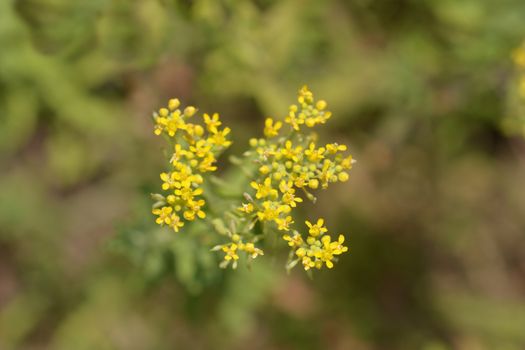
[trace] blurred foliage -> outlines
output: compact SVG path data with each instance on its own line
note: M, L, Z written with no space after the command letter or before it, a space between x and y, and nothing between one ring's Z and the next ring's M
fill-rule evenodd
M522 138L524 107L518 96L518 74L510 54L525 39L525 3L521 0L278 0L141 0L135 1L3 0L0 5L0 349L128 349L217 348L290 349L520 349L524 348L525 281L525 143ZM358 161L349 182L320 196L315 214L337 223L333 229L349 234L350 255L341 260L337 270L318 274L312 282L299 275L282 276L281 258L264 257L252 271L223 272L182 233L176 237L155 227L148 205L164 160L157 156L162 146L152 135L151 110L174 95L195 102L205 111L219 111L233 131L232 155L242 152L249 136L259 132L264 116L278 116L304 82L330 102L334 114L326 134L346 142Z

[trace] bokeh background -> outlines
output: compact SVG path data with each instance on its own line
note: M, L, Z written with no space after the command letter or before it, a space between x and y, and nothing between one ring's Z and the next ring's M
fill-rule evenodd
M419 349L432 350L525 349L525 332L525 111L517 89L519 76L510 54L525 38L525 2L521 0L184 0L1 0L0 5L0 349ZM150 213L150 193L160 186L158 175L164 168L163 141L152 134L151 112L176 96L209 112L217 111L233 130L232 154L242 154L249 137L260 135L264 116L283 118L299 87L306 83L318 97L326 99L335 115L321 132L321 140L346 142L357 161L348 183L338 184L319 194L318 205L306 208L305 217L325 216L331 233L345 232L351 249L333 270L316 272L312 281L299 269L285 275L286 248L258 258L253 270L219 271L216 256L187 236L157 229Z

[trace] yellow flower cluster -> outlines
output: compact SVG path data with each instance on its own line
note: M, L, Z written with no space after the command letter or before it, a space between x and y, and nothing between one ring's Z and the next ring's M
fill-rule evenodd
M302 235L294 227L294 210L306 199L316 202L312 191L327 188L331 183L348 181L353 162L352 155L346 155L347 146L336 143L320 144L311 128L327 123L331 115L324 100L316 100L310 90L305 86L298 93L297 103L290 106L287 114L282 121L267 118L264 123L263 138L250 140L250 149L243 160L256 164L256 174L250 174L250 193L244 193L245 202L236 208L237 204L231 206L232 211L224 208L232 202L220 194L229 192L216 186L229 185L216 178L210 182L211 186L205 186L210 172L216 171L217 156L232 144L228 139L230 128L221 128L222 123L218 114L203 114L201 122L195 123L189 121L197 115L197 109L191 105L181 110L179 99L171 99L166 107L154 113L154 133L165 137L170 143L168 171L160 173L162 194L152 194L155 201L152 212L156 217L156 224L167 226L177 232L188 222L205 218L206 195L217 200L220 214L203 222L214 232L227 237L227 243L221 238L212 250L222 252L221 268L237 268L239 260L251 261L265 253L256 244L272 232L278 232L291 249L287 266L291 268L300 262L305 270L332 268L337 257L348 250L342 234L334 241L328 233L322 218L313 224L306 220L308 234Z
M298 105L292 104L289 108L289 113L285 118L285 122L291 125L295 131L300 131L300 128L303 124L311 128L318 124L324 124L331 116L331 112L325 110L327 106L326 101L322 100L315 102L313 94L305 85L299 92L298 97Z
M314 225L308 221L305 222L309 229L308 237L304 240L302 236L296 231L291 235L287 234L282 237L287 241L294 253L287 267L291 268L300 261L306 271L312 268L320 269L325 265L329 268L333 268L333 262L335 257L347 251L347 247L343 246L344 240L344 236L340 234L337 241L332 241L330 236L325 234L327 230L324 226L324 220L319 218Z
M224 254L224 259L220 265L221 268L226 268L232 261L232 268L237 268L239 257L239 252L245 252L249 259L254 259L260 255L264 255L264 252L259 248L257 248L253 242L244 242L240 235L236 234L230 234L231 242L226 244L219 245L212 248L212 251L222 250Z
M315 196L309 191L321 188L326 189L330 183L347 181L349 177L348 172L352 167L353 161L352 156L343 154L348 148L344 145L330 143L319 147L315 133L306 134L305 130L326 122L332 114L326 110L327 104L324 100L315 101L312 92L305 86L298 92L298 104L291 105L284 121L289 127L284 130L283 123L269 118L265 121L264 132L265 138L249 140L252 151L248 153L258 165L258 177L250 184L254 191L253 195L246 194L247 202L237 209L251 220L274 223L277 230L287 232L294 222L291 212L303 201L302 195L315 202ZM302 253L303 265L307 270L313 267L321 268L323 261L329 267L333 266L332 257L347 250L331 248L335 246L328 236L323 236L322 241L316 241L306 247L301 244L294 247L297 256ZM321 236L324 231L316 236Z
M153 196L157 201L151 213L157 216L156 223L160 225L167 225L177 232L184 226L185 221L193 221L197 217L203 219L206 215L203 208L207 201L202 197L203 191L201 186L204 180L201 174L217 170L215 163L217 155L232 144L226 137L232 131L228 128L218 129L221 124L218 114L209 115L203 114L203 125L188 122L198 112L194 106L188 106L182 111L179 107L181 102L177 99L170 99L167 108L162 108L154 114L155 128L153 132L157 135L165 135L170 142L173 152L169 161L170 171L159 174L162 181L162 190L166 191L167 195L157 194Z

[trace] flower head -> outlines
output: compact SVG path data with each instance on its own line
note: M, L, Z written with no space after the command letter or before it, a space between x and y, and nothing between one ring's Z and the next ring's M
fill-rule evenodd
M215 164L217 155L232 143L226 138L230 132L230 128L217 129L222 124L217 113L210 117L207 113L202 117L207 131L201 125L189 122L188 119L194 116L198 110L192 106L187 106L182 112L180 108L180 100L171 98L168 103L168 108L162 108L154 114L155 126L154 131L156 135L166 134L174 143L173 152L169 160L170 170L160 174L162 191L168 191L165 206L159 209L153 209L153 214L158 215L156 222L161 225L168 225L176 231L183 227L185 221L193 221L198 218L202 219L206 217L205 208L206 202L203 197L204 191L201 186L204 180L201 174L217 170Z
M277 136L279 131L282 126L282 122L278 121L279 122L273 122L275 121L271 118L267 118L265 121L264 135L269 138L271 138Z
M167 169L160 174L162 194L154 194L155 202L153 212L157 224L170 227L175 231L196 220L208 218L202 223L223 238L212 250L223 252L221 267L237 267L240 260L250 262L265 253L258 245L269 234L280 234L290 249L287 269L299 264L306 270L326 268L332 268L340 255L348 251L342 234L335 240L329 235L323 217L311 222L305 220L306 230L302 235L295 227L295 212L304 200L316 201L314 191L325 189L332 183L348 181L351 168L354 161L351 155L345 155L347 145L335 143L320 144L312 128L326 123L332 115L325 100L316 100L313 93L304 85L298 92L297 102L290 106L284 120L266 118L262 132L264 137L249 139L250 150L245 153L246 159L231 157L232 163L239 166L245 174L249 175L247 192L243 193L243 200L233 204L230 199L237 191L229 191L228 184L208 174L217 170L217 158L232 143L230 139L231 129L223 126L218 113L203 114L201 118L195 118L199 110L191 105L182 109L179 99L170 99L166 108L159 109L153 116L155 123L154 134L165 136L171 144ZM208 209L207 198L213 198L214 211ZM521 55L514 59L521 63Z

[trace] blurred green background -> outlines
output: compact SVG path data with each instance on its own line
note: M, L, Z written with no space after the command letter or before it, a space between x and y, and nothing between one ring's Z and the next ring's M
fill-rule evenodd
M525 176L524 107L516 93L518 73L509 56L525 37L525 2L521 0L195 0L1 0L0 5L0 349L461 349L525 349ZM319 194L318 205L306 207L306 218L324 216L332 233L345 232L351 250L333 270L316 272L312 281L298 268L288 277L284 271L286 249L258 258L253 270L222 271L217 268L218 257L183 233L175 235L154 225L149 194L160 186L158 175L164 169L163 142L152 133L151 112L176 96L204 111L221 113L223 122L234 130L231 154L242 154L249 137L261 135L264 116L283 118L299 87L306 83L318 97L326 99L335 115L321 132L321 140L346 142L357 161L348 183L338 184Z

